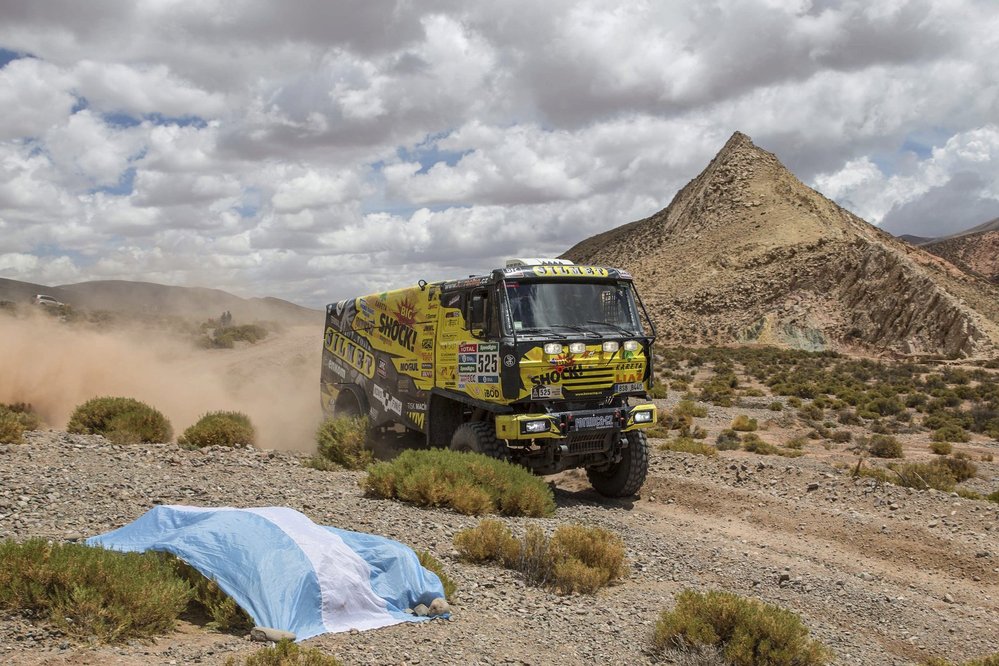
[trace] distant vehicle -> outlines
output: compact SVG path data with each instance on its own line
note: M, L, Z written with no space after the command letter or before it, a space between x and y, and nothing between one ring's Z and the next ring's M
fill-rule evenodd
M36 294L33 300L33 304L37 305L46 306L60 306L65 305L53 297L48 295L42 294Z

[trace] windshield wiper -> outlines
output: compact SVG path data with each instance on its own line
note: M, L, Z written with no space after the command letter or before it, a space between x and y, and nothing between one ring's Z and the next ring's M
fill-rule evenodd
M595 320L587 320L586 323L602 325L607 326L621 332L626 335L631 336L638 335L633 331L631 331L619 325L608 322L601 321Z
M559 324L554 324L550 327L555 328L566 328L582 333L595 336L600 337L599 333L595 331L575 325Z

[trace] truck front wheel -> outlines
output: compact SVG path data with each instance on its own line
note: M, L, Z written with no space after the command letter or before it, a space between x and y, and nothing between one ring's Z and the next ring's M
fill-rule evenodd
M622 458L620 462L611 465L605 469L587 468L587 476L592 486L599 493L608 497L628 497L637 493L644 483L648 469L648 445L645 433L640 431L631 431L623 435L627 440L628 446L622 450Z
M497 439L495 433L495 427L492 423L484 421L474 421L462 424L455 432L452 438L450 448L457 451L477 452L497 459L506 459L506 445Z

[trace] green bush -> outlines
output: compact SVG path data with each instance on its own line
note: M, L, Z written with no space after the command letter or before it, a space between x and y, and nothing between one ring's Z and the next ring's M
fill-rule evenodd
M961 426L954 424L949 424L937 429L933 434L931 439L935 442L967 442L971 439L966 431Z
M380 497L397 499L422 506L445 506L468 515L491 513L511 515L545 516L554 514L555 506L552 493L547 484L522 467L477 453L458 452L444 449L407 450L392 461L377 463L371 467L361 485L367 492Z
M692 418L702 418L707 416L708 412L707 408L697 404L691 400L685 400L680 401L673 410L673 414L688 416Z
M0 542L0 608L27 611L49 620L69 634L82 637L95 636L105 642L121 642L138 637L147 637L169 631L180 613L185 609L192 594L191 588L175 574L170 564L155 553L123 553L75 544L51 544L42 539L32 539L22 543Z
M675 439L666 441L659 445L659 450L681 452L709 456L717 456L717 449L710 445L696 440L690 437L679 437Z
M16 414L0 406L0 444L19 444L23 443L23 433L25 429L20 420Z
M364 417L332 417L322 422L317 430L316 437L319 455L329 461L347 469L364 469L374 461L373 453L367 447L369 436L368 419Z
M67 426L67 432L82 434L99 434L116 444L131 444L153 442L169 442L172 438L172 428L168 420L157 410L135 399L120 397L99 397L90 400L77 407L73 413Z
M939 658L932 658L926 662L924 666L999 666L999 653L995 653L991 655L973 659L968 661L958 662L952 662L948 660Z
M206 335L202 340L202 346L227 349L234 348L236 342L245 342L253 344L267 337L268 333L266 329L256 324L242 325L216 329L211 337Z
M244 658L229 656L225 662L225 666L343 666L341 662L334 657L323 653L317 648L305 648L287 639L283 639L274 645L262 648Z
M904 458L903 448L896 438L889 435L884 435L876 434L866 440L862 440L862 445L865 446L870 455L881 458Z
M649 399L665 399L667 396L667 388L663 383L655 382L648 393Z
M943 441L932 441L929 446L931 452L937 455L947 455L951 453L953 449L953 445L949 442Z
M775 446L764 441L757 435L753 433L748 433L742 437L742 448L746 451L763 455L776 455L780 450Z
M208 624L209 628L221 631L239 630L248 631L255 624L241 607L213 581L179 558L165 553L157 553L168 562L177 576L188 584L192 591L190 606L201 609L211 620Z
M687 589L677 595L675 609L662 613L654 628L653 647L658 653L667 649L690 650L706 646L719 648L726 663L736 666L778 665L797 666L815 666L828 663L831 657L827 649L818 642L810 638L808 630L797 615L785 609L756 600L726 592L714 591L700 593Z
M24 431L31 431L36 430L40 427L41 423L39 418L30 404L24 403L10 403L8 404L0 404L0 417L5 413L13 415L14 419L21 425Z
M193 425L186 429L178 440L179 445L189 448L202 448L210 446L243 447L253 447L255 440L255 431L248 417L240 412L218 411L205 414Z
M456 583L448 576L444 570L443 564L428 551L417 551L416 553L421 566L437 575L443 586L446 599L451 600L458 589Z
M740 432L749 432L757 430L758 426L757 420L751 418L746 415L737 415L731 424L731 429Z
M537 525L529 526L523 539L517 540L501 521L485 519L477 526L460 532L455 536L454 543L462 559L476 563L494 562L521 572L530 583L549 588L564 594L591 593L624 575L626 570L624 546L619 537L604 528L576 525L562 525L548 539Z
M769 411L782 411L784 408L784 404L780 401L772 401L768 406Z
M969 479L973 477L977 474L977 467L965 453L957 453L952 456L935 459L932 464L944 467L953 475L957 482L961 482Z

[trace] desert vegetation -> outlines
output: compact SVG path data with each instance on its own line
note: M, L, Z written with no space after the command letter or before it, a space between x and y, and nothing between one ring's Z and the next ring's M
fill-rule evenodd
M103 435L115 444L132 444L171 441L173 432L171 424L162 413L150 406L133 398L117 397L98 397L87 401L76 408L71 417L66 430L71 433Z
M318 454L307 460L304 464L315 469L326 470L340 468L356 470L365 468L374 461L374 456L369 447L370 432L367 417L331 417L320 424L316 432L316 439Z
M753 599L722 591L699 592L685 589L677 596L675 608L662 613L654 627L653 649L658 652L698 652L713 651L718 657L716 661L698 663L723 663L738 666L753 666L761 664L792 664L800 666L816 666L828 663L830 656L826 648L809 637L809 632L797 615L785 609Z
M190 448L203 448L209 446L250 447L254 445L256 434L249 417L240 412L224 411L217 411L205 414L193 425L186 429L182 435L177 439L179 445Z
M374 496L399 500L422 506L447 507L464 514L479 515L490 513L513 516L547 516L554 513L555 505L552 493L546 483L525 469L507 462L476 453L459 452L442 449L406 450L392 461L375 463L361 483L364 490Z
M22 403L13 403L11 404L0 404L0 444L19 444L23 442L23 435L24 431L36 430L40 425L40 420L33 410L30 404Z
M557 527L551 536L547 536L538 525L529 525L523 537L517 539L503 522L493 519L484 519L478 526L459 532L453 540L462 559L475 563L494 563L520 572L529 583L552 589L562 594L591 593L622 577L626 570L624 546L619 537L606 529L579 525L564 525Z
M242 658L236 657L228 657L225 663L226 666L342 666L342 662L331 656L326 654L315 648L304 648L286 638L271 646L264 647L250 655Z

